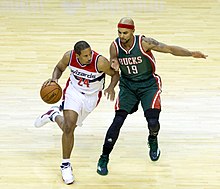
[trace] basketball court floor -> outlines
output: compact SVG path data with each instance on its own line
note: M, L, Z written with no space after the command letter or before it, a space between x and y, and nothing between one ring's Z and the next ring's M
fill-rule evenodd
M0 189L62 189L66 188L83 189L199 189L220 189L220 58L219 54L220 44L219 34L220 30L220 0L203 1L195 0L151 0L147 1L139 0L107 1L87 0L83 1L57 0L52 1L40 0L0 0L0 97L1 101L0 108ZM40 99L39 92L42 83L50 77L54 67L66 51L72 49L75 42L82 40L89 42L93 49L109 58L109 45L117 36L117 24L121 17L129 16L135 20L136 34L143 34L164 43L181 46L193 50L198 50L208 55L208 59L195 59L191 57L177 57L167 54L153 52L157 62L157 73L161 76L163 84L162 101L162 110L160 118L161 128L159 136L159 144L162 152L159 161L151 162L148 155L147 138L148 132L147 125L141 108L134 114L127 118L121 131L120 137L110 157L109 170L109 175L104 177L96 174L96 165L102 148L104 136L114 117L114 102L107 101L104 96L98 107L85 121L83 127L77 128L75 138L75 146L71 158L74 173L76 180L73 185L67 186L62 181L59 167L61 160L61 131L55 124L51 123L41 128L34 128L33 123L36 117L49 109L50 105L46 104ZM69 75L68 68L59 82L63 88ZM106 85L108 85L110 77L106 77Z

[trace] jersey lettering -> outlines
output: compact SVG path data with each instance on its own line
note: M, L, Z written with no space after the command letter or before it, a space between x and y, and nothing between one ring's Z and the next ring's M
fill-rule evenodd
M126 58L128 57L124 58L118 58L119 62L121 65L126 65L124 66L129 65L134 65L142 63L142 57L140 56L136 57L130 57Z
M74 70L72 71L74 75L79 76L85 77L89 79L94 79L97 77L91 73L89 74L84 73L77 70Z

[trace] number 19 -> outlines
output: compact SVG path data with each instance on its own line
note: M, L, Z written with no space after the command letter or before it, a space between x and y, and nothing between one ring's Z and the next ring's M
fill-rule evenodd
M128 74L137 74L138 72L137 66L135 65L130 66L132 67L128 66L127 65Z

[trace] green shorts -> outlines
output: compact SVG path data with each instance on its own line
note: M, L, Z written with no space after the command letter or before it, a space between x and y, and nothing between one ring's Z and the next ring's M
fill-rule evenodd
M119 89L120 89L118 98L116 102L115 109L116 110L124 110L131 114L136 111L138 110L138 106L140 101L144 112L145 111L150 108L155 109L161 109L161 102L160 98L161 88L161 80L159 76L155 75L150 78L150 79L142 81L132 81L121 77L120 80Z

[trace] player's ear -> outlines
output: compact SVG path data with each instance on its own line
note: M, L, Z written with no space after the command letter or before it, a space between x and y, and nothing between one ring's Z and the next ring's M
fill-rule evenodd
M79 56L76 52L76 57L79 58L80 56L80 54Z

